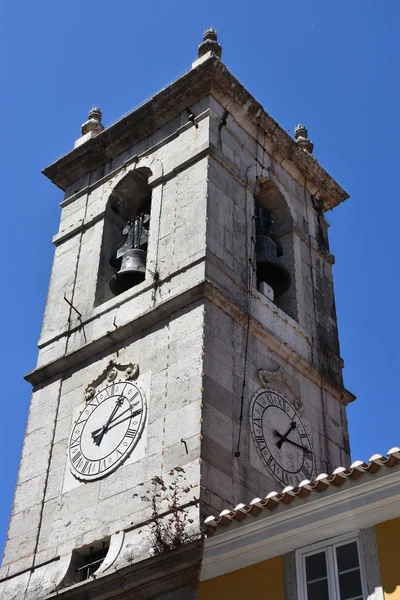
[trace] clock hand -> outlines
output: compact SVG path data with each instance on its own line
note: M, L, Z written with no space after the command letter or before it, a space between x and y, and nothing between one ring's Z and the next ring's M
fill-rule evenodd
M102 426L102 427L92 432L91 435L92 438L94 443L99 446L103 437L104 433L104 426Z
M287 436L291 433L292 430L296 428L296 422L294 421L292 421L290 426L287 432L282 436L279 434L281 439L276 444L279 449L282 447L283 442L287 440Z
M110 423L117 412L120 406L122 406L123 403L125 398L121 395L118 399L114 408L105 426L104 425L104 430L107 430Z
M129 418L130 419L138 415L143 412L143 409L138 409L138 410L123 419L120 419L124 413L123 412L120 416L119 414L119 420L111 423L108 429L109 430L118 425L124 421Z
M92 438L95 444L99 446L105 433L128 418L132 418L140 414L144 409L139 409L128 416L130 417L125 417L125 419L121 419L122 416L128 412L130 412L131 408L127 408L122 414L118 415L118 422L113 421L109 422L108 427L104 426L92 432Z
M119 408L124 402L124 396L120 395L118 399L114 408L106 424L97 430L96 430L91 434L93 441L96 445L100 446L100 445L105 433L108 431L108 427Z
M121 417L128 412L132 411L131 410L131 407L130 407L124 411L120 414L119 414L117 418L119 419ZM107 430L108 429L112 428L110 426L113 422L114 424L114 419L109 422Z
M140 402L136 402L124 411L118 415L118 419L122 417L126 413L131 411L133 407L137 406L139 403ZM142 409L138 409L140 410L135 412L136 413L131 414L131 416L137 416L135 415L142 411ZM112 428L109 426L114 422L114 418L113 420L111 420L107 429L108 429Z
M310 449L303 446L289 439L286 439L286 441L308 453L312 453Z

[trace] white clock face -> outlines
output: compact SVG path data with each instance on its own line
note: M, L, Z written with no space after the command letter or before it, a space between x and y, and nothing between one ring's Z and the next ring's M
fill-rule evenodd
M296 486L301 480L312 479L314 472L314 458L311 440L309 435L300 416L290 403L283 397L273 391L261 390L253 397L251 404L251 424L256 444L262 458L272 475L282 484Z
M146 417L146 406L144 398L138 387L130 381L119 381L111 384L99 391L85 406L79 415L73 427L68 449L71 471L75 477L81 480L94 480L104 476L115 470L130 454L140 438Z

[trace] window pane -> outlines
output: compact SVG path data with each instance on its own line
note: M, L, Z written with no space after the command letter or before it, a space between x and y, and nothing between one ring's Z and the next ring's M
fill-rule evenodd
M319 553L307 556L305 560L306 564L306 572L307 582L313 581L313 580L326 577L327 573L326 566L325 551Z
M351 598L359 597L362 598L362 590L360 574L360 570L359 569L340 575L339 574L340 596L340 600L347 600Z
M329 600L328 583L326 579L315 582L308 584L307 589L307 600Z
M359 566L359 561L357 547L357 542L353 542L348 544L343 545L336 548L337 561L339 573Z

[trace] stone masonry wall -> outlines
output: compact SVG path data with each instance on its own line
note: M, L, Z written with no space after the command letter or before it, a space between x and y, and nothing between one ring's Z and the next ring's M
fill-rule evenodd
M225 128L219 128L219 121L225 109L214 98L211 104L211 155L209 163L207 254L206 277L214 291L209 293L205 311L204 407L202 461L202 495L204 514L209 514L282 488L281 484L273 479L258 454L249 424L249 406L252 395L261 387L256 375L259 369L276 370L279 366L292 387L304 403L302 418L308 425L312 438L316 460L316 473L330 471L349 460L349 448L345 407L340 401L338 391L330 392L324 386L324 373L328 374L341 388L342 382L331 267L333 260L327 245L326 223L310 193L261 147L269 144L261 138L258 149L255 140L229 115ZM257 291L254 274L249 286L249 257L254 251L250 237L255 234L252 223L254 197L263 177L272 180L286 201L292 217L293 229L286 234L291 236L294 252L294 261L291 268L292 284L296 287L297 319L293 319ZM251 316L240 456L236 456L243 375L249 287ZM264 166L255 168L255 154ZM301 367L301 359L315 371Z
M316 461L316 473L330 472L339 465L348 463L349 455L345 407L326 391L303 374L294 366L282 358L263 333L263 329L251 327L248 348L242 430L239 458L235 456L238 441L246 334L246 319L227 303L223 306L207 301L205 307L205 338L203 415L202 472L202 507L206 516L242 502L249 502L255 497L264 496L272 490L280 491L283 485L274 480L260 457L251 431L249 410L251 397L260 387L257 375L259 369L275 370L280 367L293 390L302 398L304 406L301 417L310 429ZM290 400L294 398L288 390L285 394Z
M205 261L209 119L206 111L210 101L206 98L193 107L197 114L203 114L196 128L182 115L124 154L73 184L66 192L59 231L54 240L56 248L39 349L38 368L48 364L48 372L59 373L36 384L33 393L1 576L9 577L36 565L29 587L32 598L38 599L37 590L48 593L64 577L73 549L133 527L134 531L126 532L114 566L129 564L151 553L148 531L138 527L151 516L151 479L161 475L168 481L178 477L183 503L188 502L193 533L199 532L199 511L195 503L199 497L203 319L203 302L198 293L190 293L204 281ZM73 479L67 466L67 445L78 405L83 402L85 387L102 372L112 358L121 363L138 362L140 369L138 384L143 388L148 404L147 424L140 442L126 463L105 479L84 484ZM138 286L96 307L94 302L103 232L103 220L111 190L129 170L142 165L151 170L152 202L146 280ZM18 597L30 579L25 573L5 583L9 599ZM64 294L82 314L81 322L64 300ZM39 568L42 563L60 557L59 562ZM174 466L185 470L174 472Z
M40 342L36 377L42 380L34 387L2 573L3 577L20 574L4 583L2 593L14 600L29 586L27 600L38 599L58 586L67 571L72 550L111 535L110 559L103 569L120 568L152 555L147 521L151 516L151 479L161 475L170 484L178 472L181 503L187 502L191 534L199 534L201 519L197 501L201 499L204 515L279 488L259 458L249 426L249 400L258 387L257 370L282 368L293 389L304 401L304 418L311 428L318 472L347 462L348 446L345 408L338 399L342 383L331 269L333 260L327 247L326 222L307 188L269 152L261 152L257 142L230 113L225 127L220 126L225 107L223 95L219 91L217 100L209 96L192 106L198 126L188 123L186 111L113 160L72 184L66 191L59 231L54 238L56 248ZM142 438L126 463L104 479L85 484L73 479L67 464L67 445L77 408L83 401L85 387L102 372L112 358L121 363L139 362L139 381L148 402L148 417ZM146 281L117 297L95 304L107 203L112 190L131 169L149 168L152 195ZM293 249L292 279L296 290L290 316L257 291L254 278L249 290L249 262L253 216L253 202L260 176L272 179L289 206L294 228L284 234L290 236ZM248 307L251 313L242 440L239 459L234 456L237 443ZM80 320L64 299L64 294L82 314ZM326 374L338 384L332 388L324 384ZM255 169L255 155L263 164L262 171ZM257 140L269 148L268 140Z
M262 150L271 144L259 134L257 140L250 136L230 115L224 128L218 127L225 108L213 98L211 102L210 139L212 156L209 167L208 226L207 247L208 258L207 271L210 278L217 281L227 295L243 305L248 272L248 257L252 251L250 239L252 232L253 201L260 189L260 182L270 180L277 186L290 210L293 226L284 236L291 236L294 260L291 266L292 284L296 289L296 305L290 312L297 315L297 322L304 336L308 338L309 354L306 358L314 363L316 367L334 379L338 384L342 384L341 368L331 266L335 259L330 255L327 239L327 225L317 203L305 186L301 186L294 176L286 171L284 161L275 160L271 154ZM286 313L279 313L284 321L287 317ZM267 303L264 299L260 294L260 300Z
M208 119L204 110L207 105L207 98L193 108L206 115L195 128L178 119L124 154L120 160L111 161L99 172L93 173L67 190L58 234L53 238L56 247L39 348L38 367L46 364L104 335L110 328L115 316L115 309L124 302L131 305L125 308L131 321L143 312L165 302L170 298L200 279L204 267L198 267L199 259L204 258L205 244L207 178L208 161L204 154L208 147ZM137 167L148 167L152 174L149 181L152 191L152 202L146 280L131 290L96 307L94 303L99 269L99 258L103 241L104 218L108 199L114 187L128 172ZM81 313L85 326L83 331L75 313L64 299L64 294ZM161 284L166 277L171 279L164 285L160 285L154 295L154 275L156 271ZM158 141L158 145L146 154L145 149ZM160 138L170 134L172 139L166 138L162 144ZM131 162L121 167L122 158ZM131 159L139 154L138 160Z
M72 550L133 526L137 528L151 518L152 479L157 476L170 483L178 476L182 503L192 503L199 498L202 364L204 305L199 301L172 314L165 319L116 347L65 373L63 377L34 391L32 401L3 565L9 575L32 566L34 559L37 566L60 555L68 563ZM77 408L84 402L84 388L104 370L111 358L124 365L134 360L139 363L140 371L137 383L145 395L148 407L147 420L143 434L132 454L122 466L105 478L87 483L78 482L70 473L67 458L67 446ZM152 554L148 529L126 535L114 567L132 563ZM190 510L193 531L199 531L199 510L194 504ZM46 576L47 593L62 579L62 573L56 572L52 581ZM43 573L51 571L48 567Z

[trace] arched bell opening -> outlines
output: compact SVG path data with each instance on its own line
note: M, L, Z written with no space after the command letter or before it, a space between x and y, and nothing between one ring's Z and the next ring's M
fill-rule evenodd
M147 168L140 168L128 173L115 187L109 197L105 214L102 243L96 299L96 305L100 304L118 295L139 284L145 279L146 271L147 249L150 224L151 208L151 189L147 181L152 172Z
M294 270L293 219L288 205L284 197L275 183L269 180L262 187L255 200L256 257L257 288L287 314L296 320L298 316L297 311L297 306Z

